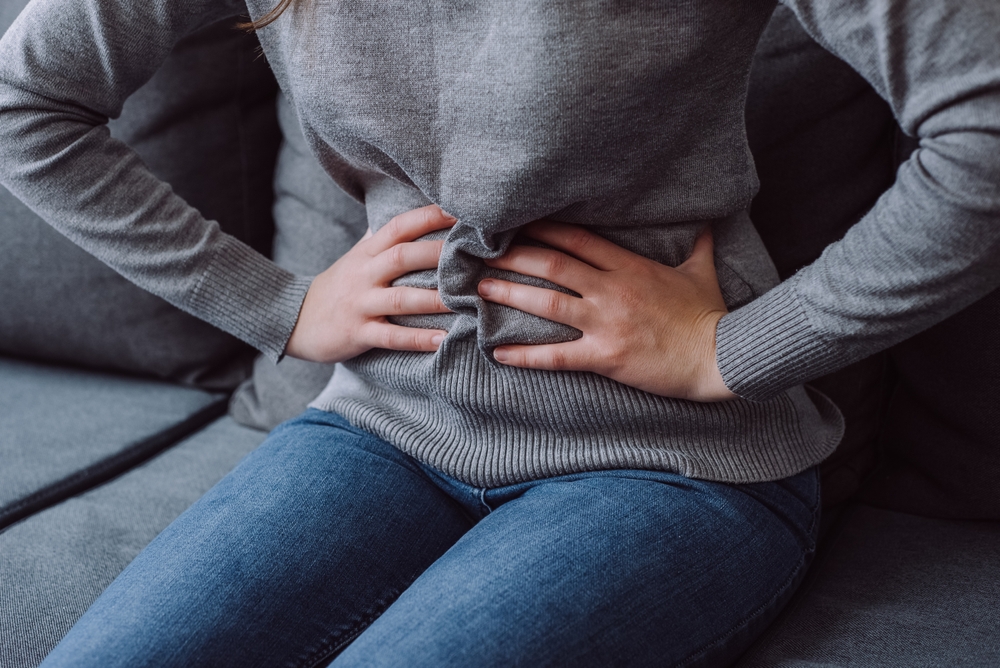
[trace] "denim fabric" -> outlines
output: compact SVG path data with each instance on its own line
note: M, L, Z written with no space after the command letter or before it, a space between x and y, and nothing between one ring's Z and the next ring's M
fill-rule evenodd
M731 485L688 479L675 474L637 470L595 471L489 489L472 487L433 470L333 414L312 410L280 427L221 482L154 540L104 593L47 659L42 666L322 666L334 659L332 666L539 666L720 665L735 657L778 611L797 584L814 550L819 504L818 477L814 469L779 482Z

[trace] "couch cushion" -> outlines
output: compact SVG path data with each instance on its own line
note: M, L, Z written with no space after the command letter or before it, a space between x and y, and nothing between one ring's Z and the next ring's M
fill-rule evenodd
M236 339L137 288L58 234L5 190L0 188L0 351L4 354L156 376L213 389L231 389L246 377L250 351ZM233 28L232 21L209 27L179 43L157 75L126 102L122 115L110 124L112 134L135 148L149 168L207 217L218 221L223 229L267 253L272 235L271 207L273 171L280 137L274 107L276 85L264 59L258 57L256 40ZM0 33L25 1L4 2Z
M930 519L863 506L851 510L840 530L830 537L789 607L738 664L739 668L850 667L914 668L948 666L1000 666L1000 638L997 621L997 606L1000 601L1000 523Z
M265 438L262 433L238 426L230 418L223 418L152 460L108 484L57 505L0 533L0 667L17 668L37 666L116 575L164 528Z
M878 477L867 487L866 502L889 509L932 517L1000 520L1000 339L1000 291L994 292L945 321L894 347L890 352L898 383L889 407L883 438L887 460Z
M280 123L284 138L275 175L274 238L274 260L280 266L299 275L315 275L325 270L350 249L368 228L365 207L343 192L327 174L312 154L304 138L295 111L282 95L278 105ZM252 377L239 387L232 399L230 414L241 424L261 429L270 429L283 421L299 414L324 388L333 372L333 366L286 358L276 365L262 356L256 359Z
M169 446L224 412L225 396L149 380L109 375L0 358L0 467L0 529L32 513L112 477Z
M894 183L896 162L896 125L890 107L857 72L809 38L791 10L781 5L775 11L759 43L751 71L746 108L747 135L761 185L751 207L751 216L783 279L817 258L828 244L837 240L872 207L881 194Z

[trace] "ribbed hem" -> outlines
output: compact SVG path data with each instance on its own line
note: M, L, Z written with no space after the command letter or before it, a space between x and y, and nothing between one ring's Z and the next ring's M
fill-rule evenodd
M783 391L824 374L840 365L840 355L812 326L797 294L792 279L779 285L760 298L725 316L719 322L716 334L717 362L726 386L740 397L754 401L767 401Z
M474 486L493 487L591 470L634 469L673 471L689 477L733 483L759 482L787 477L823 460L835 447L843 433L843 422L835 406L823 396L809 397L803 387L792 388L769 402L732 401L712 403L689 402L652 395L593 374L539 371L493 366L480 352L474 339L446 340L435 354L374 350L339 366L326 390L309 406L341 414L354 425L371 432L436 469Z
M191 312L255 347L271 360L277 362L282 357L286 344L297 321L300 308L312 279L295 275L283 269L236 239L226 237L220 244L201 282L190 299L188 306Z

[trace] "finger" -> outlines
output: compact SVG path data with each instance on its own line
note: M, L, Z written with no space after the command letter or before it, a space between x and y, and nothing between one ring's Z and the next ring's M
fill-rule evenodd
M400 243L391 247L374 257L370 266L372 279L380 284L386 284L405 274L415 271L437 268L443 246L443 241L421 241Z
M372 255L376 255L398 244L415 240L428 233L453 226L456 222L455 218L446 213L436 205L430 205L403 213L393 218L373 235L369 242L369 251Z
M540 345L510 345L498 347L494 351L494 358L499 362L508 366L555 371L589 371L587 349L579 340L572 342Z
M491 267L512 271L520 274L542 278L577 292L586 291L600 275L594 267L560 251L528 246L513 246L500 258L486 260L486 264Z
M487 279L479 283L478 292L486 301L505 305L556 322L572 326L583 325L587 308L585 300L553 290L494 279Z
M448 313L451 311L442 303L439 291L434 289L407 287L394 287L377 291L377 296L368 313L375 316L406 315Z
M699 234L695 241L691 254L686 261L676 268L684 273L715 277L714 250L714 241L710 226L706 226Z
M567 253L596 268L607 271L618 269L635 258L635 254L579 226L549 221L538 221L528 225L523 229L526 235Z
M381 322L371 322L360 331L365 344L375 348L402 351L410 351L433 352L437 350L447 333L441 330L433 330L412 328Z

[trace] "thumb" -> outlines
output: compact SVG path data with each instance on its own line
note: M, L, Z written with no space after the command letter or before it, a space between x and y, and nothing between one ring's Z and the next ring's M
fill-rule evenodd
M714 242L710 225L707 225L699 234L695 241L691 254L687 260L677 268L688 274L715 279Z

